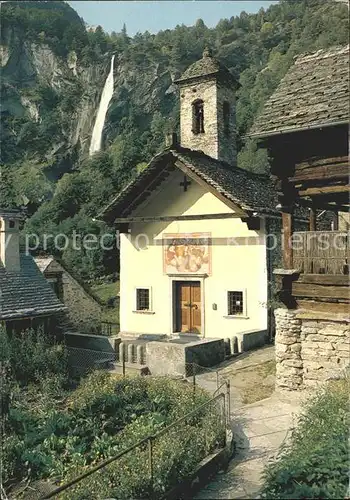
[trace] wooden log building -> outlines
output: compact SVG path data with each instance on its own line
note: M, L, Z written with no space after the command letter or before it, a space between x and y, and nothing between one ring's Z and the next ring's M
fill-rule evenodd
M283 269L275 270L280 279L280 298L291 309L305 309L320 319L347 318L349 310L349 291L348 282L350 250L348 232L338 228L338 217L349 212L349 166L348 143L349 107L349 46L341 46L298 57L268 102L252 128L250 137L258 139L261 146L267 148L272 159L271 172L276 184L283 223ZM296 206L305 207L309 212L309 231L295 232L293 226ZM330 211L334 214L333 231L318 231L318 217L324 211Z

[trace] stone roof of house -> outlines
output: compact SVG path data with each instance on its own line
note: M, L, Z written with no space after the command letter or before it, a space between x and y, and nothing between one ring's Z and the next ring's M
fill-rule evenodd
M301 129L327 126L345 123L349 123L349 45L334 47L298 57L281 82L276 90L266 103L261 113L257 118L249 134L253 137L261 137L300 130Z
M20 272L9 272L4 267L0 267L0 318L5 320L54 314L66 310L66 307L60 302L55 293L36 265L33 258L30 255L20 254Z
M109 222L113 222L115 218L130 214L130 204L137 196L141 202L149 193L147 187L152 181L152 187L156 187L153 180L158 176L159 182L163 179L159 174L170 165L176 169L176 162L181 163L177 167L181 169L181 164L200 178L207 184L230 202L247 212L257 212L263 214L279 214L275 207L278 203L277 194L271 180L267 176L252 173L242 169L217 160L205 154L201 151L196 151L176 145L176 148L165 150L153 158L147 167L112 200L109 205L105 207L97 217Z
M85 292L88 295L101 306L106 305L104 301L100 299L100 297L95 294L88 284L83 281L75 272L68 268L66 264L62 260L55 257L51 255L47 256L38 256L34 258L36 264L42 273L45 273L46 270L50 271L49 266L53 263L58 264L59 268L68 273L71 277Z
M205 49L203 53L203 57L199 60L194 63L186 69L184 73L174 83L183 83L183 82L209 76L216 76L224 79L228 79L235 83L237 87L240 86L238 82L229 70L215 58L213 57L210 49Z

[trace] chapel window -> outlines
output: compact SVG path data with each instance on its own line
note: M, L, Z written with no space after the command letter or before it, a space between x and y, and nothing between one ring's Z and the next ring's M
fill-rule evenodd
M136 310L139 311L149 311L150 309L150 289L148 288L137 288L136 291Z
M13 220L9 220L9 228L11 228L11 229L15 227L15 221Z
M228 136L230 132L230 105L228 101L224 101L223 106L223 118L224 132L226 136Z
M228 315L229 316L233 316L246 315L246 305L245 294L243 290L239 291L228 291L227 293Z
M203 100L198 100L194 101L192 105L192 110L193 120L192 129L193 133L198 134L204 133L204 104Z

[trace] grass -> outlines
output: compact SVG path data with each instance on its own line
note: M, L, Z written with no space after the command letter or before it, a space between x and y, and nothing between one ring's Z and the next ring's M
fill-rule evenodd
M91 287L93 291L103 302L107 303L109 299L116 297L119 292L119 280L118 282L108 283L104 284L94 285Z
M119 292L120 286L119 280L118 282L109 283L94 285L91 287L93 291L106 305L103 309L101 318L103 322L110 322L119 324L119 306L118 301L116 306L111 307L107 306L109 300L116 298Z
M245 372L246 383L241 390L242 404L248 404L253 403L269 397L273 393L275 385L275 381L274 377L275 373L275 360L270 360L262 363L258 366L245 371Z

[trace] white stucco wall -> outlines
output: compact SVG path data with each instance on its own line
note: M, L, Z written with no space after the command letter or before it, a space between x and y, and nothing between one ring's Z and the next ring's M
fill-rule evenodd
M242 332L254 330L263 330L267 328L267 315L266 311L267 287L266 252L263 222L260 231L251 231L239 218L229 219L185 221L166 223L131 224L131 235L121 234L120 313L121 332L173 334L173 311L172 282L174 278L164 274L162 239L164 233L177 233L210 232L214 243L212 247L212 272L210 276L197 278L193 275L186 275L187 279L199 280L203 288L202 295L204 302L204 326L202 323L202 334L206 337L231 337ZM183 179L183 174L176 170L147 201L135 211L133 215L153 216L158 215L185 215L232 212L228 207L200 185L192 181L187 193L179 184ZM247 317L227 317L227 290L234 290L246 289L247 309ZM135 312L135 287L152 287L152 314ZM146 234L150 241L149 245L140 250L135 247L135 239L139 234ZM227 239L235 237L238 245L227 245ZM143 247L145 238L139 235L139 243ZM217 310L213 310L213 304L217 304ZM179 280L185 279L178 275Z

